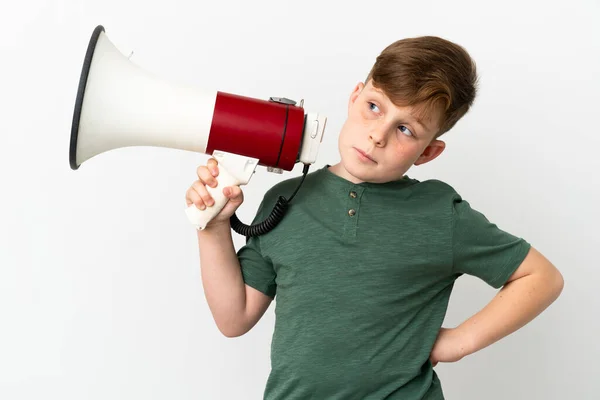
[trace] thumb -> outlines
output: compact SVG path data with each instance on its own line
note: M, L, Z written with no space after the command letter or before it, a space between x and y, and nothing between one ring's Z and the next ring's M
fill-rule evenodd
M223 190L224 195L229 199L229 202L233 205L240 205L243 201L243 193L240 187L238 186L228 186L230 187L225 187Z

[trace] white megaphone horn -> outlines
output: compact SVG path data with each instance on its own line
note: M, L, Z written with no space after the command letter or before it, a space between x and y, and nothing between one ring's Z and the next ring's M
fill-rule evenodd
M207 187L216 204L201 211L194 204L187 208L186 213L191 223L201 230L222 210L227 201L222 191L225 186L247 185L258 164L276 172L291 171L297 162L304 163L304 177L309 166L314 163L322 140L327 118L317 113L304 113L303 105L285 98L271 97L268 101L217 91L203 90L173 84L160 79L135 65L114 46L106 36L104 27L100 25L94 29L89 42L81 73L72 124L69 158L71 168L76 171L83 162L101 153L114 149L132 146L149 146L179 149L212 155L219 163L218 187ZM273 228L281 217L290 199L281 198L269 219L251 227L241 223L234 214L231 220L233 228L239 233L249 237L261 234Z

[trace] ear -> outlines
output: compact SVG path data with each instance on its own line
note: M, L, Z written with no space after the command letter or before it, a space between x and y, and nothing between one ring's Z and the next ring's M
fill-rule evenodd
M359 95L363 89L365 85L361 82L359 82L355 87L352 92L349 98L348 107L348 112L354 103Z
M415 162L414 165L419 165L424 164L431 161L436 158L444 151L445 147L445 142L436 139L431 142L425 149L419 157Z

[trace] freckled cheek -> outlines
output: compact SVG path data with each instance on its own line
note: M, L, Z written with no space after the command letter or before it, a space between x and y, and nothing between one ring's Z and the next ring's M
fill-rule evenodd
M397 153L404 162L408 162L411 163L413 162L420 156L419 149L416 147L408 145L402 145L402 143L401 143L397 145L396 150Z
M410 156L410 152L408 148L399 141L396 141L394 148L394 152L399 159L406 159L408 155L409 156Z
M367 124L371 121L370 120L368 113L365 111L361 111L355 116L354 120L357 122L362 124L363 125Z
M359 115L355 115L347 119L344 129L344 136L349 139L359 138L368 134L369 130L371 126L371 121L366 120Z
M369 119L362 116L358 116L360 117L353 119L353 124L360 132L364 134L368 132L372 127L374 123L374 121Z

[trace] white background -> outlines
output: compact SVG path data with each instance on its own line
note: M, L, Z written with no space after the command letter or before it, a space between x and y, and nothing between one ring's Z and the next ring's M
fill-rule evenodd
M202 292L195 232L184 215L184 193L195 177L196 166L207 161L205 155L167 149L131 148L105 153L72 172L68 163L70 126L81 65L93 27L102 23L111 41L140 66L173 82L262 98L282 96L305 101L305 110L323 112L330 118L316 168L337 161L336 136L345 116L347 99L354 85L364 78L380 50L399 38L428 34L441 36L465 46L479 66L480 92L472 111L446 136L448 150L435 162L409 171L414 178L445 180L501 227L525 237L555 263L564 274L566 286L561 298L531 324L495 345L454 364L437 366L447 399L598 399L599 320L600 212L598 115L600 111L600 4L596 1L411 2L389 1L340 2L229 1L54 1L4 2L0 14L0 185L0 399L259 399L268 374L273 307L250 334L229 340L217 332ZM456 284L446 322L455 326L487 303L495 292L480 281L464 276ZM300 166L279 176L260 168L245 191L247 200L238 213L248 223L265 191L276 181L301 174ZM238 248L244 239L234 236Z

